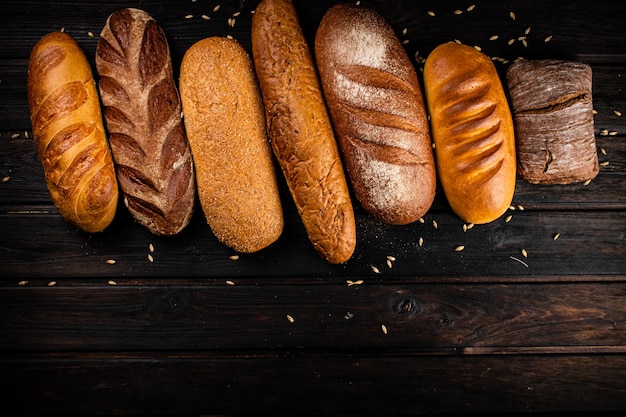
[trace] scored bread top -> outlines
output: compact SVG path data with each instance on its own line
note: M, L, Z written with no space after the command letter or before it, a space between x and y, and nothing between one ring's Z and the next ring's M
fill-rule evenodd
M195 198L195 181L192 157L181 119L181 105L174 78L168 44L164 33L155 20L143 10L130 8L121 10L110 15L100 35L96 53L96 64L100 78L99 85L112 152L116 163L116 169L125 204L135 219L154 234L169 236L179 233L189 222L193 213Z
M424 82L431 122L439 175L446 197L453 210L465 221L478 224L490 222L501 216L509 206L515 189L516 171L515 139L511 114L501 81L493 63L486 55L472 47L452 42L437 46L427 58L424 69Z
M316 60L326 99L355 194L366 211L391 224L405 224L418 220L430 207L435 196L436 177L429 128L423 98L415 70L394 31L382 17L371 9L347 4L339 4L331 8L324 16L316 34L315 45Z
M79 45L70 35L60 32L53 32L43 37L35 46L31 52L28 71L28 99L34 138L45 175L46 183L53 201L62 216L68 221L86 232L100 232L114 220L118 201L118 187L112 158L106 138L97 90L90 66Z

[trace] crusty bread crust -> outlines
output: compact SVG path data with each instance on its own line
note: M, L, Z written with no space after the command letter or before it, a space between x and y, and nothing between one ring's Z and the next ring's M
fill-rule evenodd
M45 175L47 185L52 199L62 216L68 221L86 232L100 232L114 220L118 201L118 187L111 154L105 133L98 95L90 66L80 47L70 35L60 32L53 32L43 37L31 51L28 73L28 97L33 134Z
M516 145L518 160L518 170L520 177L531 183L554 184L566 184L591 180L600 172L595 138L592 96L592 70L590 66L581 62L547 60L522 60L511 65L506 73L516 131Z
M99 38L96 55L96 64L99 75L99 86L111 148L116 165L116 172L125 203L133 217L153 234L167 236L175 235L187 226L193 214L196 188L194 174L193 161L181 118L181 105L173 74L170 53L165 35L155 20L143 10L129 8L118 11L109 16Z
M330 263L343 263L351 257L356 245L356 229L353 209L346 179L331 123L325 105L313 58L305 39L293 4L288 0L263 0L256 9L252 21L252 47L254 62L264 101L268 132L274 153L280 165L310 240L320 255Z
M501 216L509 207L513 197L516 180L516 164L515 141L512 117L499 75L489 57L472 47L452 42L437 46L427 58L424 69L424 82L434 141L438 173L445 194L453 210L465 221L478 224L491 222Z
M181 66L180 87L185 123L195 163L199 199L207 221L218 240L237 251L248 253L263 249L278 239L283 230L283 214L271 149L267 138L262 100L255 76L251 58L237 41L220 37L213 37L198 41L186 51Z
M325 14L317 31L315 42L315 55L326 100L355 195L367 212L390 224L406 224L416 221L428 211L435 197L436 177L429 127L421 90L415 69L393 30L385 20L373 10L345 3L334 6Z

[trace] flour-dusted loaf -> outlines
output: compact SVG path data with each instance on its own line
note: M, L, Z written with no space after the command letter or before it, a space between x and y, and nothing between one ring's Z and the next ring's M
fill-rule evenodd
M356 227L353 209L346 179L330 119L326 109L314 61L302 31L295 8L290 0L263 0L256 8L252 21L252 53L264 101L268 132L274 153L279 163L309 238L318 253L330 263L342 263L350 259L356 247Z
M407 224L417 220L427 212L433 202L436 186L436 176L428 122L420 85L414 67L390 25L374 10L345 3L331 7L321 21L315 37L315 55L326 100L355 195L367 212L390 224Z
M115 216L118 200L118 188L113 161L105 133L99 99L91 68L81 48L70 35L60 32L53 32L43 37L32 49L28 69L28 100L33 134L51 198L62 216L69 222L86 232L99 232L109 226Z
M592 71L589 65L579 62L559 60L522 60L511 65L506 74L516 131L518 170L522 178L531 183L562 184L581 182L595 178L599 171L599 166L595 139L592 97Z
M125 203L133 217L153 234L165 236L175 235L188 225L193 212L196 190L192 157L181 118L181 105L173 74L169 47L163 31L152 17L142 10L129 8L121 10L110 15L100 35L96 53L96 64L99 75L99 87L104 108L104 114L118 179Z
M512 201L516 180L516 159L513 120L500 78L491 59L473 47L452 42L438 46L428 55L424 69L424 82L428 108L430 113L432 133L435 144L436 161L440 180L447 199L455 213L465 221L478 224L491 222L501 216L507 209Z
M219 37L212 37L198 41L187 50L182 60L180 80L180 88L184 114L184 121L194 157L199 198L208 224L219 241L237 251L246 253L255 252L266 247L278 239L283 230L283 215L276 174L266 131L263 104L251 59L242 46L235 40Z

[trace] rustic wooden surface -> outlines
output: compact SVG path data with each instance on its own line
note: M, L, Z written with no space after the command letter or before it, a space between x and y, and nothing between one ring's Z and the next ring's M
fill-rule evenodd
M505 412L626 411L626 45L626 8L622 3L583 1L435 2L361 1L387 17L420 72L423 60L437 44L455 40L481 47L485 53L508 61L495 61L500 74L517 57L571 59L592 65L596 136L602 171L590 184L538 186L518 180L512 209L495 222L463 230L464 223L451 212L440 189L424 221L406 226L387 226L371 218L356 204L358 244L353 258L344 265L328 265L311 248L283 182L281 188L286 217L284 235L268 249L232 260L233 252L216 241L198 209L189 227L174 238L156 238L135 223L122 206L110 228L93 236L74 229L59 216L49 198L31 134L26 95L26 68L31 47L45 34L62 28L78 40L92 64L99 32L109 14L123 7L140 7L154 16L168 36L176 69L186 49L203 37L232 35L250 50L250 18L257 1L16 1L3 3L0 21L0 373L4 382L0 395L0 413L140 415L145 414L223 415L260 413L345 415L436 414L484 411ZM325 11L334 1L296 2L303 28L310 42ZM238 11L233 27L227 22Z

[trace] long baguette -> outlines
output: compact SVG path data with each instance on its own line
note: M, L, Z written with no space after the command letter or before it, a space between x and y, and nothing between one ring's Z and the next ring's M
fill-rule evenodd
M290 0L263 0L256 9L252 21L252 53L264 101L268 132L275 155L280 165L310 240L319 254L330 263L343 263L351 257L356 245L356 229L353 209L346 179L331 123L326 109L312 56L302 31L295 8Z

